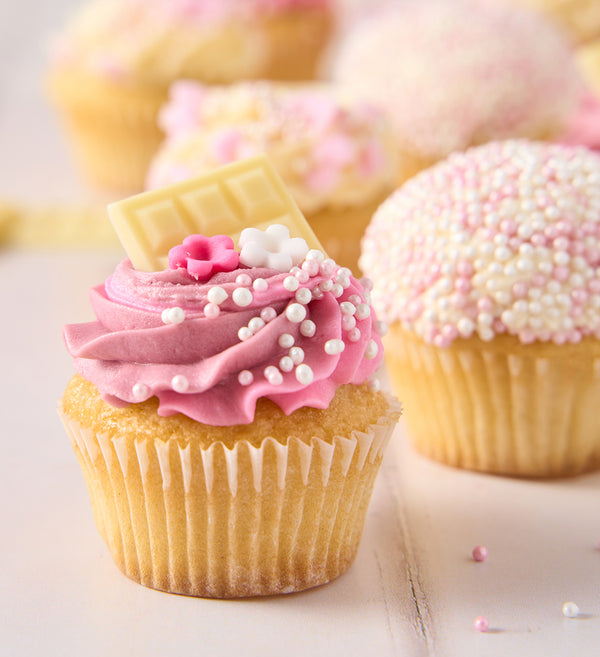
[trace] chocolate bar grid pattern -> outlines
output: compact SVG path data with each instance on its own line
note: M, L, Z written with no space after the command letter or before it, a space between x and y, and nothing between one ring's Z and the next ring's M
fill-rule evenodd
M229 234L236 244L242 230L247 227L255 227L263 230L275 223L288 226L291 237L303 237L311 248L324 250L266 156L258 156L247 160L239 161L198 177L174 184L166 188L137 195L109 206L109 215L123 246L136 269L144 271L157 271L165 268L168 263L168 251L189 235L198 233L208 236L219 234Z

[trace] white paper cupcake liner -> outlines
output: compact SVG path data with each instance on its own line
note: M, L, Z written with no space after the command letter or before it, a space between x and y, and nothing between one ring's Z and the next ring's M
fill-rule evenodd
M63 415L63 420L84 473L98 527L117 564L126 575L146 586L172 592L209 597L236 597L275 594L301 590L330 581L345 571L355 558L376 474L400 412L397 402L392 400L388 414L366 432L355 432L349 437L335 437L333 445L314 437L308 443L291 436L285 445L267 436L258 447L242 440L229 450L220 441L205 449L191 443L142 439L126 435L112 440L102 434L96 434Z
M600 397L600 346L591 339L578 344L558 345L543 343L523 345L505 336L489 343L477 339L461 340L447 348L438 348L427 344L392 326L386 342L386 357L390 376L404 404L408 432L417 449L432 458L458 467L510 475L545 477L577 474L600 466L600 415L597 408Z

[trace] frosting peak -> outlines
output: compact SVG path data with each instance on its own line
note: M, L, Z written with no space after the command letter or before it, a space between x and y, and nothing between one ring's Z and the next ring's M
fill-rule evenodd
M251 268L241 265L233 270L214 273L207 281L199 280L184 267L156 272L136 272L128 260L122 262L105 283L91 290L91 301L97 320L90 323L67 325L63 333L68 349L75 360L75 369L98 388L104 400L118 406L158 397L160 416L182 413L202 423L224 426L251 423L258 397L268 397L288 415L303 405L326 409L338 386L347 383L359 384L369 380L382 360L382 348L375 317L370 307L369 287L317 251L310 251L299 265L285 271L260 266Z

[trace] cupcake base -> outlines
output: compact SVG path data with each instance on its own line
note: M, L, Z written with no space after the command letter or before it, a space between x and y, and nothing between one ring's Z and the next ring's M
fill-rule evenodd
M385 399L385 412L374 425L346 436L302 438L293 436L283 440L268 435L259 440L241 439L229 444L220 440L196 441L165 434L159 438L149 435L143 416L139 424L113 435L84 424L63 406L61 414L86 480L97 526L122 573L143 585L174 593L206 597L228 598L289 593L324 584L342 574L355 558L373 485L387 443L400 413L396 403ZM114 418L124 409L112 409L98 398L93 404L107 406L100 411L104 419ZM171 418L158 418L169 426Z
M397 325L392 325L386 338L386 360L390 377L406 409L405 419L409 435L417 450L429 457L453 466L492 473L533 477L553 477L573 475L600 467L600 414L596 411L600 392L600 342L589 337L578 344L536 343L525 345L512 336L498 336L490 343L474 338L458 340L446 348L437 348L422 341Z

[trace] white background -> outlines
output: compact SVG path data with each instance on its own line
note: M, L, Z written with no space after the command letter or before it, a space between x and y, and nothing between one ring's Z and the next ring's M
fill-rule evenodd
M209 655L316 657L323 655L401 657L488 657L589 656L600 654L600 473L562 481L515 480L458 471L425 460L413 453L400 426L391 443L376 487L357 561L338 581L310 592L275 598L227 601L186 598L148 590L128 580L117 570L95 528L82 476L56 413L56 403L72 369L60 336L63 323L91 319L86 290L106 277L123 254L117 250L16 250L9 247L0 252L0 298L2 302L2 418L0 462L0 656ZM51 28L60 26L75 1L0 0L0 197L35 204L98 201L99 195L81 185L68 157L55 121L40 92L45 47ZM582 612L578 619L565 619L560 610L566 600L575 600ZM490 558L475 564L469 555L476 544L486 544ZM472 628L478 615L488 616L492 630L482 635Z

